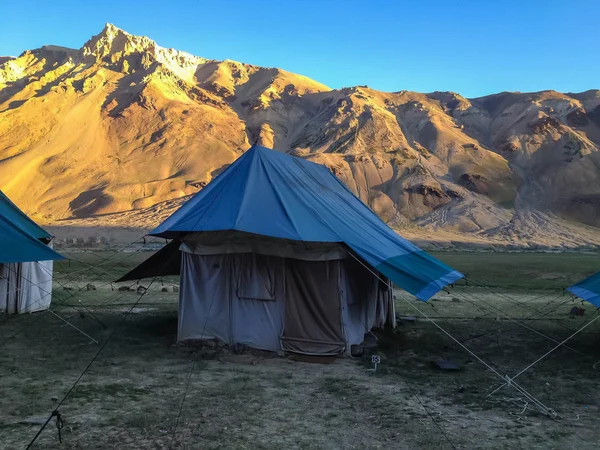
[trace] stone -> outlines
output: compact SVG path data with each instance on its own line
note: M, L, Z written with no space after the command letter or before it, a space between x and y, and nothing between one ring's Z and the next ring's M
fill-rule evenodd
M439 369L447 371L455 371L460 370L460 366L459 366L455 363L451 361L439 359L437 360L432 362L432 366L433 366Z
M177 286L173 286L173 292L179 292L179 287Z
M416 322L417 319L416 316L401 316L400 319L402 321L412 322Z
M93 290L94 291L97 289L95 285L93 284L87 284L86 287L87 290L89 291Z
M29 417L24 419L21 423L27 424L42 425L46 423L47 419L47 417Z
M570 312L571 315L579 316L583 316L585 313L585 309L577 307L573 307Z
M125 286L121 286L118 289L118 291L124 292L122 291L128 291L129 289L129 287Z
M161 290L161 292L169 292L169 289L167 287L163 287Z

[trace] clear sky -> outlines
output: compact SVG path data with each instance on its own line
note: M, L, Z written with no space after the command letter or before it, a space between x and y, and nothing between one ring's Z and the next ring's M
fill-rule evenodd
M131 33L149 36L162 46L171 47L211 59L229 59L270 67L278 67L308 76L333 88L362 85L385 91L412 90L422 92L452 90L470 98L501 91L534 91L547 89L574 92L600 87L600 0L504 0L445 0L382 1L378 0L172 0L82 0L72 1L0 0L0 55L17 55L26 50L50 44L79 48L108 21Z

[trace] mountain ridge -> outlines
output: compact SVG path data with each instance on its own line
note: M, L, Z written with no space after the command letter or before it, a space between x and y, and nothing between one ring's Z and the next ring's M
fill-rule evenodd
M27 212L48 222L77 218L82 223L109 213L135 218L135 211L152 211L153 206L196 193L254 142L324 164L390 225L399 229L418 225L427 230L508 242L600 245L600 94L598 90L564 94L551 90L532 93L501 93L470 99L453 92L414 93L409 91L379 92L363 85L335 90L308 78L275 68L265 68L229 60L217 61L162 47L149 38L134 36L108 23L99 35L93 36L79 50L50 45L24 52L18 58L0 59L0 186Z

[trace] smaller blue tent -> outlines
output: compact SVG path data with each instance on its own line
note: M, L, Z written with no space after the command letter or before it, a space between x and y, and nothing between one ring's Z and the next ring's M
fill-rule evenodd
M28 217L0 191L0 312L11 314L16 313L28 313L47 309L51 302L53 260L65 259L50 247L51 235L40 227Z
M0 214L0 264L5 263L13 263L30 262L54 260L66 259L42 242L16 226Z
M222 231L229 230L294 241L344 244L369 265L421 300L427 300L444 287L463 277L461 273L449 267L401 237L390 228L323 165L254 145L221 174L154 230L149 235L173 239L179 239L191 233Z
M42 240L48 241L52 236L40 227L28 217L0 191L0 264L5 263L14 263L57 260L66 259L46 245Z
M600 272L595 274L572 286L568 287L567 290L576 296L591 303L600 309Z
M47 231L42 228L24 213L0 190L0 215L17 227L37 239L49 240L52 236Z

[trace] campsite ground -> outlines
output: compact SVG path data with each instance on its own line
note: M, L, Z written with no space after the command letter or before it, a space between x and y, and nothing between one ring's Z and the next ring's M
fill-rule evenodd
M402 317L396 332L379 334L378 346L360 358L342 358L327 364L302 362L254 352L234 354L224 348L176 345L177 293L171 291L176 280L156 280L144 297L133 291L122 291L108 283L150 254L75 253L71 262L57 262L53 311L100 342L95 344L51 313L0 317L0 448L24 449L105 342L109 342L59 409L64 419L61 448L53 419L32 448L122 449L127 448L229 448L268 449L367 448L562 449L566 448L595 449L600 441L600 378L600 323L599 319L568 342L570 349L560 348L518 378L517 382L560 417L548 418L513 389L507 388L490 397L485 396L502 381L434 324L436 323L501 374L515 374L557 345L542 334L560 342L597 315L595 309L564 296L560 289L600 268L600 254L517 254L445 253L436 255L468 275L469 286L458 285L424 305L398 293L397 312ZM431 364L440 358L459 364L459 371L443 371ZM373 351L383 359L378 371L373 374L370 355ZM568 314L573 306L584 307L584 316ZM415 307L436 322L425 320ZM96 290L86 290L86 284L93 284Z

